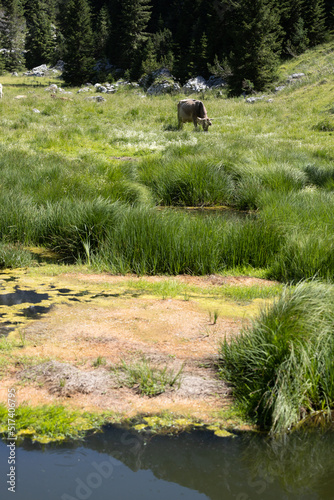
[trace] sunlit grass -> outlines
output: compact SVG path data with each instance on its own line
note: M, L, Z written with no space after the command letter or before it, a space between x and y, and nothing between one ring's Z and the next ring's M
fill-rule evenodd
M332 205L334 142L332 138L333 106L332 102L334 54L332 42L316 48L282 65L279 83L283 83L291 72L304 72L306 76L278 93L267 95L254 104L248 104L243 97L228 99L210 92L203 98L209 115L215 119L209 132L194 131L192 124L186 124L182 131L177 130L176 103L183 95L167 95L155 98L146 96L138 89L122 89L99 103L89 99L96 90L77 94L78 88L64 88L71 94L57 92L53 98L46 88L51 82L63 87L62 79L1 76L5 96L0 103L0 206L0 235L5 242L47 246L60 252L63 256L93 265L97 269L115 272L158 273L197 273L224 272L228 269L253 268L284 281L291 281L316 275L332 281L334 274L330 253L333 231L326 206ZM180 206L228 206L234 209L256 213L254 219L213 217L212 222L147 210L157 205ZM327 192L328 202L319 203L315 194L313 208L308 197L315 191Z

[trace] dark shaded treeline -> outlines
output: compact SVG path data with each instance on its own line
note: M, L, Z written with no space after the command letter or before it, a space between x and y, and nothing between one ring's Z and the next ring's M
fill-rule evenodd
M43 63L53 63L58 59L63 59L67 64L65 78L68 83L79 84L92 77L92 69L98 60L107 60L131 77L136 78L161 66L166 66L182 81L191 76L200 74L207 78L211 74L219 74L225 77L235 91L257 89L262 89L272 81L280 58L297 56L308 48L322 42L329 36L334 25L334 0L114 0L0 0L0 47L8 50L0 55L0 68L12 71L26 66L30 68ZM108 71L104 71L98 77L108 77Z

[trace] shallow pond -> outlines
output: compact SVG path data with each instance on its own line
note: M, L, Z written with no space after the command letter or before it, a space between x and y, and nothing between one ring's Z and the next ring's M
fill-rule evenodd
M207 499L214 500L332 500L334 496L334 435L317 433L306 435L293 435L283 440L271 441L263 437L246 435L233 437L219 438L208 432L198 431L177 436L164 436L141 434L115 427L108 427L105 432L93 435L82 441L47 445L33 444L28 439L16 448L16 494L7 491L6 475L9 471L7 440L0 441L0 497L4 500L11 498L18 500L84 500L90 498L96 500L203 500Z

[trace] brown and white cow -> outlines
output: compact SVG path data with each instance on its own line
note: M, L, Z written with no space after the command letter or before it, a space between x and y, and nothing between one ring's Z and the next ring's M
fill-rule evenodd
M178 127L182 129L183 123L189 122L193 122L196 129L198 123L202 125L204 131L208 131L208 127L212 125L212 119L208 118L206 109L202 101L197 100L193 99L185 99L179 101L178 106Z

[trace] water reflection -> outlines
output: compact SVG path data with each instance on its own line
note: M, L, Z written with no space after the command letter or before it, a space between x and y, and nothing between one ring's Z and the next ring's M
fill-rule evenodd
M332 500L334 488L333 473L334 469L333 434L312 433L307 435L292 435L280 440L270 440L263 437L246 435L230 438L218 438L207 432L196 432L173 437L139 434L111 426L102 433L93 435L82 441L46 445L34 444L26 440L18 450L19 482L15 499L36 500L55 499L70 500L82 498L107 499L163 500L168 499L253 500ZM0 443L1 470L3 470L5 445ZM33 477L44 477L43 488Z
M40 302L44 300L48 300L49 296L47 293L38 293L32 290L22 290L17 286L15 286L15 291L11 293L4 294L0 294L0 305L11 306L24 303L28 303L35 304Z

